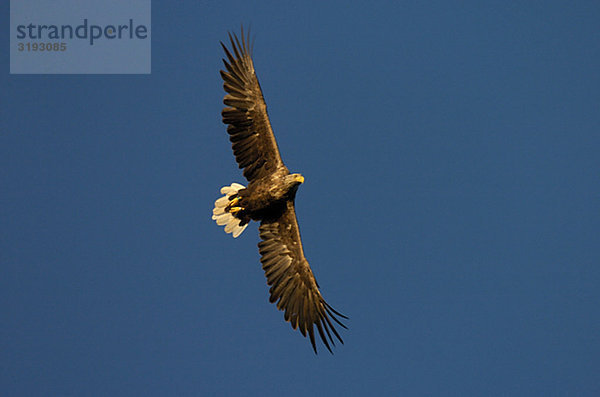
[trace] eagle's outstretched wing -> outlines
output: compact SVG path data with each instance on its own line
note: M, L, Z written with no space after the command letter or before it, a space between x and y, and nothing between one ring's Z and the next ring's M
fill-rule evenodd
M346 318L327 304L321 295L318 285L307 260L304 255L298 226L293 201L288 201L286 210L276 219L263 220L259 228L259 233L262 240L258 245L261 256L261 262L267 278L267 282L270 287L270 302L277 303L277 308L285 312L284 316L285 320L290 322L294 329L299 329L303 336L308 335L314 350L317 351L315 343L314 330L314 325L327 349L331 352L331 348L328 340L334 345L334 341L331 332L343 345L343 341L334 327L332 320L342 327L347 328L335 316Z
M241 41L234 35L229 34L233 55L222 42L221 44L226 54L228 60L222 59L227 71L220 70L224 83L224 88L227 93L223 101L228 107L224 108L222 112L223 122L229 125L227 129L236 160L240 168L244 168L243 174L249 182L258 179L273 172L279 167L283 165L267 113L266 104L254 68L249 45L249 37L245 37L242 29Z

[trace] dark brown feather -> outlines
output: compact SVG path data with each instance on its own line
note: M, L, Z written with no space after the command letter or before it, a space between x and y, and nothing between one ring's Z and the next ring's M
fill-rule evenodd
M315 325L321 339L328 350L332 352L331 346L335 345L331 332L343 345L343 340L335 329L331 318L341 327L346 328L336 316L347 318L341 314L335 311L325 302L318 288L315 278L303 252L293 201L288 201L286 210L276 219L262 221L259 230L261 241L258 246L268 285L270 285L270 302L277 304L278 309L284 311L284 319L290 322L292 327L299 330L304 336L308 335L314 350L317 351L314 335Z
M267 113L266 104L254 68L249 47L249 41L242 31L241 43L236 35L229 35L231 50L221 43L227 57L223 60L226 70L221 70L220 74L224 81L224 89L227 93L224 98L224 103L227 107L222 110L223 122L229 125L228 130L234 154L240 168L244 168L243 174L249 182L269 174L283 165Z

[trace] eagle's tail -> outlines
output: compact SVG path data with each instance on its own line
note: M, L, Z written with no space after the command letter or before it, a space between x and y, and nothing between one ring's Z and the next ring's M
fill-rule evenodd
M238 237L245 229L248 225L248 223L241 225L242 220L232 215L241 209L236 206L237 192L240 190L246 188L242 185L237 183L233 183L229 186L225 186L221 188L221 192L224 196L216 200L212 218L220 226L225 225L225 233L231 233L234 238Z

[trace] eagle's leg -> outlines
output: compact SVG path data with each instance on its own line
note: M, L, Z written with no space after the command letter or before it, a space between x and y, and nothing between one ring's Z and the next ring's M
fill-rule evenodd
M226 212L228 212L235 215L237 213L246 209L240 206L239 205L239 201L240 203L241 197L239 196L235 196L234 198L230 200L230 201L226 207Z

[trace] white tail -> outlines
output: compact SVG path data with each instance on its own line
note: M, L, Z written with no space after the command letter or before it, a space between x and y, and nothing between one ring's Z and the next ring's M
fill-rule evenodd
M222 187L220 191L224 196L216 200L212 218L217 224L221 226L225 225L225 233L232 233L233 238L236 238L244 231L248 224L241 226L240 225L241 220L233 216L226 208L231 200L228 198L236 195L238 191L245 188L243 185L236 183L232 183L231 185Z

